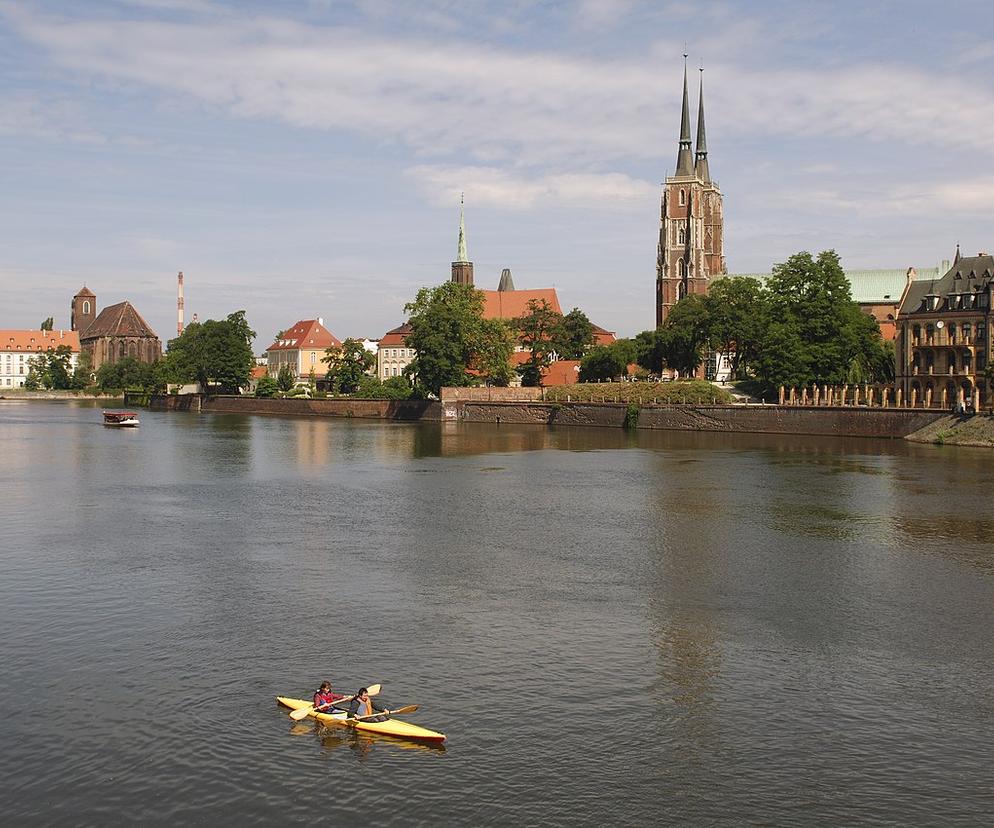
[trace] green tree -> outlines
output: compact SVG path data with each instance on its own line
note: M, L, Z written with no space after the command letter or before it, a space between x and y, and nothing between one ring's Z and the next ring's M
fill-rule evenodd
M753 279L742 277L729 277L713 282L704 300L704 306L707 316L708 341L713 350L723 355L729 362L731 373L734 378L742 378L749 367L754 364L758 356L760 344L769 321L769 304L766 293L760 283Z
M561 317L559 324L552 334L554 348L560 359L569 360L581 360L584 354L595 342L594 327L585 314L577 308L573 308L570 312Z
M50 390L66 390L72 388L72 374L71 370L72 350L68 345L60 345L53 349L40 353L29 359L29 372L25 381L25 388L29 390L38 390L42 388Z
M595 346L589 349L581 361L579 378L580 382L610 381L615 378L626 374L628 362L624 350L614 347L617 344Z
M412 330L406 339L407 347L415 349L416 355L405 369L405 375L412 380L416 393L421 396L439 395L442 387L449 386L459 387L475 384L477 380L467 370L479 346L483 318L484 294L469 285L447 282L437 287L420 289L414 301L405 306Z
M515 373L511 361L515 345L515 333L513 327L507 321L499 319L482 319L480 325L480 329L472 364L489 385L507 387Z
M659 376L666 364L665 356L666 336L664 330L661 326L653 330L643 331L636 336L634 341L637 363L651 373Z
M774 321L768 327L761 341L756 366L758 375L770 389L785 386L804 386L815 380L806 357L807 352L797 324L792 318L781 321Z
M407 377L401 376L391 377L382 382L377 376L365 375L360 382L355 396L366 399L383 399L402 400L410 398L415 391Z
M274 396L279 389L276 380L267 375L260 378L256 387L255 396L259 398L270 398Z
M524 386L540 386L543 369L547 367L551 360L551 356L555 349L554 337L564 317L545 300L532 300L528 301L526 314L516 320L521 345L529 354L527 362L518 369Z
M94 375L92 367L92 359L89 351L85 351L80 352L77 358L77 363L70 381L70 386L72 389L79 390L89 387L93 381Z
M666 365L686 376L692 375L703 361L705 346L708 340L708 316L703 295L691 294L682 299L673 306L662 327L662 348Z
M96 383L103 391L129 389L153 392L160 391L166 387L165 367L161 361L154 363L144 363L132 357L126 357L114 363L103 363L96 373Z
M284 393L288 393L295 387L296 381L296 374L292 368L288 365L283 365L280 369L277 375L276 380L278 390Z
M221 392L236 393L242 387L248 385L254 360L251 345L255 332L250 329L243 310L228 315L224 320L208 320L203 323L191 323L180 336L170 341L167 358L170 375L177 382L198 382L203 390L213 388Z
M40 324L40 331L52 331L54 327L54 318L50 316Z
M362 342L353 338L348 338L340 346L327 348L321 361L328 365L326 377L333 391L337 393L353 394L357 389L362 379L376 363L376 357L366 349Z

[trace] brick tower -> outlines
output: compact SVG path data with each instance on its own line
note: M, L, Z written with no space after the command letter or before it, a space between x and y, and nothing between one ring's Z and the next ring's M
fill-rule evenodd
M77 294L73 297L71 307L71 331L83 332L96 317L96 295L84 285Z
M712 277L727 272L723 252L723 227L722 196L717 183L710 178L706 142L703 93L703 68L701 78L697 132L696 155L692 152L686 60L685 56L681 125L677 163L674 175L666 178L663 185L661 207L661 226L657 251L656 326L662 324L674 304L688 294L706 294Z
M474 285L473 263L468 260L465 233L463 200L461 196L460 219L457 256L457 260L451 263L451 282Z

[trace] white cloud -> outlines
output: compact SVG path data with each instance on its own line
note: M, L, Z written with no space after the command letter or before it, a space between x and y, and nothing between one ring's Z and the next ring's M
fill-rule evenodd
M377 35L352 29L314 26L262 17L209 17L189 23L114 20L82 21L51 17L11 4L0 7L13 29L74 72L136 83L208 104L237 117L274 119L302 127L345 130L388 142L399 142L424 155L441 156L464 153L489 162L545 164L567 170L582 165L669 156L676 120L678 72L669 70L662 90L659 63L644 56L613 60L510 50L453 40ZM712 131L725 141L765 135L863 137L906 144L923 143L994 151L994 133L988 127L994 93L958 74L944 75L898 64L790 71L751 71L749 66L714 62L707 67L707 91ZM657 44L652 53L679 51L677 44ZM949 129L949 112L956 112L956 129ZM728 27L748 27L748 22L736 21Z
M583 207L611 211L641 209L657 195L657 186L619 173L572 173L529 177L496 167L419 165L406 171L407 175L414 180L429 201L439 206L450 206L456 202L461 192L469 193L473 205L512 209L557 206Z

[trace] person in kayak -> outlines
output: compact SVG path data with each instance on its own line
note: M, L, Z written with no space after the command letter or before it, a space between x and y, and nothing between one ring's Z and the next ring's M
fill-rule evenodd
M336 702L346 697L333 692L329 681L324 681L320 686L319 690L313 694L313 706L316 711L321 712L329 712L333 709Z
M384 708L374 705L367 692L367 688L364 687L359 689L349 704L348 713L348 718L353 718L371 716L375 713L384 711ZM366 718L365 721L376 722L387 721L388 715L380 715L372 718Z

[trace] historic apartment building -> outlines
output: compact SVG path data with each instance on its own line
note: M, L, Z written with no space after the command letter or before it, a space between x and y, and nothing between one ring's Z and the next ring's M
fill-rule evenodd
M61 346L67 346L71 349L70 370L75 370L80 352L79 337L75 331L55 330L51 331L37 330L0 330L0 388L16 388L23 387L30 369L30 360L42 353L55 350Z
M938 279L919 279L913 268L909 269L897 321L896 358L896 386L901 392L905 404L929 407L952 407L959 403L978 407L990 404L990 384L985 374L990 353L992 290L994 279L994 257L984 251L972 257L962 257L957 249L956 258L947 272Z
M326 349L341 346L341 341L324 326L322 318L307 320L300 320L283 332L266 350L268 375L275 378L283 367L288 366L293 372L298 381L307 380L313 372L316 379L324 379L327 372L327 364L322 362Z
M688 294L707 294L711 279L725 272L726 266L723 250L723 223L722 196L717 182L710 177L706 140L703 95L703 69L701 75L696 143L696 150L691 150L691 130L686 61L685 57L682 110L678 155L675 174L666 178L663 187L661 205L661 224L658 243L656 290L656 326L663 324L674 304Z

